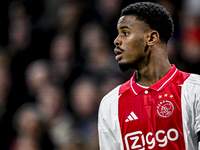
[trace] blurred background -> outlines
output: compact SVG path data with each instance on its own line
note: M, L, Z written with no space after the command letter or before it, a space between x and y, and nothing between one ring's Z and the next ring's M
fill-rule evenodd
M132 75L133 71L122 73L118 68L117 62L113 51L114 47L113 41L117 35L117 23L121 9L127 5L137 1L131 0L24 0L1 0L0 3L0 150L98 150L97 119L98 107L102 97L115 87L129 79ZM170 61L177 66L180 70L200 74L200 1L198 0L151 0L165 6L172 16L175 24L175 32L168 45L168 52Z

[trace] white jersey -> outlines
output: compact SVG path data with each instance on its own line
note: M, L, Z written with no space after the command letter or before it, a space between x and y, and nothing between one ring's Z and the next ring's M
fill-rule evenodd
M138 85L135 81L135 72L131 79L125 83L117 87L105 96L102 100L99 109L98 127L100 150L174 150L198 150L198 138L197 134L200 130L200 76L179 71L174 65L173 65L170 71L161 79L153 85L147 88Z

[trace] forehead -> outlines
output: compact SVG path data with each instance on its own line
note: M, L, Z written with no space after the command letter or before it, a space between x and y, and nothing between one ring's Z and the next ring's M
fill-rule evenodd
M135 28L140 29L144 29L144 27L148 27L148 25L143 21L138 20L136 17L137 16L131 15L124 15L126 16L121 16L118 21L117 28L120 29L125 27L131 29L137 29Z

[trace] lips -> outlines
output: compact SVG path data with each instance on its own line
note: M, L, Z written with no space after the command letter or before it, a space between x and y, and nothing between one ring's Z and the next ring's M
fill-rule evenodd
M114 50L115 53L117 54L115 58L116 60L120 60L121 59L123 50L119 49L121 48L116 47Z

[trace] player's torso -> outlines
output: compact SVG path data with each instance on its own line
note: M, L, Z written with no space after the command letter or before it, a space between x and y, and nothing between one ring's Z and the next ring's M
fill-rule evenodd
M185 150L182 121L181 102L181 86L171 83L163 90L158 92L153 90L145 90L137 95L133 95L129 90L123 93L120 97L118 103L119 103L118 114L123 143L125 150L152 150L150 149L157 150Z

